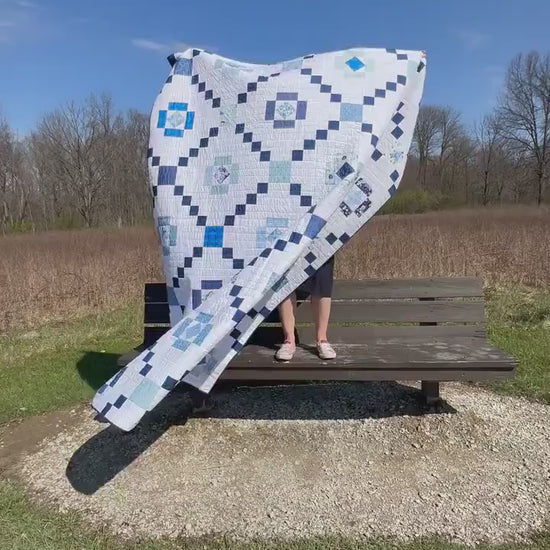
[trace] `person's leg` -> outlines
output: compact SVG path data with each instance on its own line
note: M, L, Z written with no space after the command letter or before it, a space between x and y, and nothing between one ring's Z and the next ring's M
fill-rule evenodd
M284 335L284 341L295 345L295 321L294 310L296 302L296 297L295 293L293 293L282 302L281 303L278 308L280 318Z
M317 350L320 358L324 360L334 359L336 357L336 353L334 349L329 343L327 337L327 333L331 304L331 298L329 297L318 296L312 295L311 301L316 329Z
M288 361L292 359L296 350L295 337L295 320L294 311L296 304L296 295L293 293L280 304L278 308L280 318L284 336L284 340L282 344L275 354L276 359L284 361Z
M317 350L320 358L324 360L333 359L337 356L333 347L328 342L327 335L331 306L331 299L333 283L333 268L334 262L332 258L317 271L315 276L316 280L315 288L311 296L312 307L316 331Z
M331 298L312 295L311 300L315 324L316 330L316 341L319 342L328 341L327 334L331 305Z

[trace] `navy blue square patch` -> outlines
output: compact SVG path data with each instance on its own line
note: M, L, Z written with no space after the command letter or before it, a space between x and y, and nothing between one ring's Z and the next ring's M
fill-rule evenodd
M287 242L281 239L278 239L274 246L275 249L282 251L286 248Z
M382 153L378 150L376 149L371 156L372 159L376 161L380 159L382 157Z
M236 297L231 304L231 307L238 308L243 301L243 298L237 297ZM237 338L240 336L240 332L237 336L233 336L233 333L230 334L235 338ZM235 332L234 330L233 332Z
M337 237L332 233L330 233L326 238L326 239L332 246L337 239Z
M317 258L312 252L310 252L305 256L305 260L310 264L314 262Z
M337 174L342 180L350 174L354 172L354 170L352 166L347 162L346 162L338 169Z
M240 321L244 318L246 314L242 311L238 309L237 310L233 316L233 320L238 323Z
M150 371L152 368L152 366L150 364L146 363L139 372L142 376L146 376Z
M290 195L300 195L301 191L301 186L302 185L293 183L291 184L290 185Z
M174 389L178 383L179 381L169 376L167 376L162 385L162 388L167 390L170 391Z
M235 297L238 296L238 295L242 289L242 287L237 285L234 285L231 290L230 293L230 295Z
M349 241L350 237L347 233L343 233L340 237L340 241L343 243L347 243L345 242Z
M116 408L120 409L123 404L127 399L124 395L120 395L114 403L113 406Z
M173 166L160 166L158 173L158 185L174 185L175 183L176 175L177 171L177 167Z
M299 244L301 240L302 236L301 234L296 232L292 232L290 237L289 240L291 242L295 244Z
M272 249L270 248L266 248L261 252L259 256L262 257L267 258L271 253Z

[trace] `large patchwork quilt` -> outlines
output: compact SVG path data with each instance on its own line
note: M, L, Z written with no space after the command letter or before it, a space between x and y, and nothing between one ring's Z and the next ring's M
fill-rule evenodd
M362 48L301 57L272 65L243 63L193 48L170 56L171 71L152 109L148 160L155 222L159 238L167 286L172 329L99 389L92 403L102 418L129 431L181 381L208 393L224 369L270 312L329 258L396 192L404 169L419 108L425 74L424 53L417 51Z

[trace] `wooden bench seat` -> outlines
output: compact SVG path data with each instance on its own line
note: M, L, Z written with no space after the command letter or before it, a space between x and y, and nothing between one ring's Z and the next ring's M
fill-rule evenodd
M276 311L260 326L239 355L232 361L220 379L245 385L249 383L291 383L311 381L421 380L424 397L431 403L439 398L439 382L452 380L467 381L508 378L514 375L515 360L487 343L482 283L477 277L458 278L406 279L354 281L335 281L329 336L339 356L333 361L322 361L316 356L314 348L314 333L309 302L300 297L296 314L298 350L290 363L278 363L274 358L275 350L283 339ZM119 358L119 366L127 364L139 351L152 344L170 327L165 284L151 283L145 286L144 341L136 350Z

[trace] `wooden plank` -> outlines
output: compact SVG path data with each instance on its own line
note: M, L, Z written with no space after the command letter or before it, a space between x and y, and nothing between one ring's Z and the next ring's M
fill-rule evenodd
M486 331L478 325L455 325L421 326L411 325L409 326L331 326L328 333L329 339L332 343L342 343L357 344L368 343L375 339L404 341L405 340L418 340L423 341L445 339L453 337L474 337L483 341L486 337ZM315 328L311 326L298 327L299 340L303 342L315 342ZM274 338L275 343L280 343L279 339ZM273 333L275 337L279 333Z
M146 283L144 290L144 299L145 303L166 303L168 299L167 298L167 292L165 283Z
M400 369L392 367L383 370L355 369L344 369L340 370L328 369L323 370L305 369L289 369L281 368L268 371L261 369L226 369L219 380L224 381L229 380L246 382L250 380L255 382L262 381L267 385L285 383L316 381L412 381L422 380L443 381L462 381L466 382L482 380L505 379L513 377L515 371L495 368L477 369L462 369L458 367L454 370L424 369L420 368L414 369Z
M144 310L144 323L169 323L169 310L168 303L145 303Z
M485 330L469 325L450 326L423 327L417 326L371 326L331 327L329 333L330 341L334 344L372 344L376 342L384 342L393 344L397 346L412 343L422 343L428 340L447 341L457 337L468 338L472 342L484 344L486 340ZM283 335L281 327L260 326L250 339L247 344L259 346L269 349L273 354L282 341ZM154 343L168 330L169 326L144 327L144 335L143 348L148 347ZM299 327L298 342L313 343L315 339L315 327ZM119 366L124 366L133 352L123 355L125 363L120 357L118 362Z
M469 297L483 297L483 284L481 279L477 277L454 277L450 278L430 278L424 279L406 278L382 280L378 279L366 280L336 280L333 289L333 299L336 300L420 298L446 298Z
M453 277L451 278L428 278L422 279L408 278L381 280L383 279L357 280L335 280L333 294L333 300L389 299L418 298L447 298L470 297L483 297L483 284L481 279L477 277ZM167 302L166 287L165 283L146 283L144 296L146 303Z
M424 322L443 323L483 323L485 319L485 310L483 302L419 302L394 301L390 302L339 302L333 303L330 317L331 324L352 323L420 323ZM146 303L144 310L144 322L155 324L170 322L170 312L166 303ZM305 302L296 309L296 322L301 323L311 323L313 319L310 302Z
M515 361L511 358L489 344L474 337L458 337L435 341L398 341L378 340L371 342L367 346L363 344L333 344L338 356L334 361L320 361L313 346L300 344L292 361L284 364L285 368L316 369L326 366L334 370L351 368L355 369L416 368L420 367L446 369L469 368L474 369L489 365L506 368L513 368ZM230 368L280 369L282 364L274 359L274 350L263 346L248 345L232 362Z
M384 302L336 302L332 304L330 320L331 324L347 322L445 322L465 322L480 323L484 321L484 302L419 302L399 300ZM304 302L296 309L296 316L297 322L311 322L313 318L310 302Z
M484 302L426 302L392 301L390 302L338 302L332 304L330 324L346 323L364 323L373 322L384 323L391 322L400 323L435 322L482 323L484 319ZM169 323L169 309L167 303L146 303L144 309L144 322L153 324L164 323ZM313 319L310 302L304 302L296 309L296 320L300 323L311 323Z
M482 340L486 339L486 331L477 325L460 325L425 327L412 325L408 326L330 326L329 335L330 341L334 343L343 343L356 344L367 343L375 339L404 340L419 340L423 341L460 336L467 337L474 337ZM283 334L280 326L260 326L250 339L248 343L274 347L282 341ZM166 324L165 326L144 326L144 344L149 347L169 329L170 325ZM302 326L297 329L299 340L303 342L315 342L315 328L311 326Z

